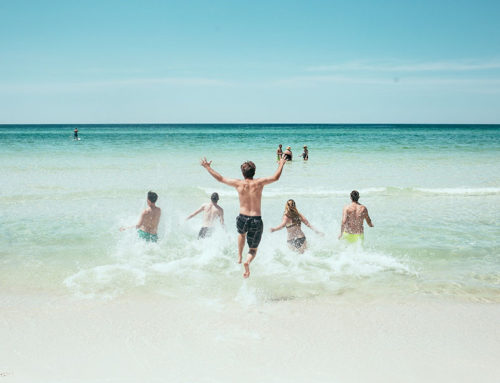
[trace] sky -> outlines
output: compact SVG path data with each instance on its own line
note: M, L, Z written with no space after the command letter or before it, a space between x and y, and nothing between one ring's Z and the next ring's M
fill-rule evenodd
M0 123L355 123L500 123L500 2L475 0L323 1L259 1L132 1L54 0L48 1L0 0Z

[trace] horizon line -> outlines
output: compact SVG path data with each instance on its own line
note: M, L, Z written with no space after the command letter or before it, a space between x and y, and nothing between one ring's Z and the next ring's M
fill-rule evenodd
M198 122L195 123L191 122L139 122L141 123L134 122L104 123L98 122L100 123L0 123L0 127L5 126L65 126L70 125L91 126L112 125L116 126L129 125L406 125L410 126L421 125L472 125L477 126L500 125L500 122L494 123L455 123L451 122L443 123L420 123L416 122L412 123L404 122L398 123L400 122L350 122L346 123L338 122L323 122L319 123L311 122Z

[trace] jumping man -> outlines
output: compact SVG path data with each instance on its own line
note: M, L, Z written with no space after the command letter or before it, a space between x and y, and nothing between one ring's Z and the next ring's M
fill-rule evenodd
M241 169L244 179L231 179L224 177L211 168L211 162L203 158L201 164L217 181L233 187L238 191L240 206L240 213L236 221L237 230L239 235L238 240L238 263L242 263L242 255L246 238L249 249L247 258L244 264L245 271L243 277L248 278L250 274L250 264L256 256L258 246L261 240L263 229L263 223L261 217L261 202L263 187L268 184L272 183L279 180L285 163L285 159L280 159L277 171L273 176L254 179L256 167L252 161L245 162L241 165Z

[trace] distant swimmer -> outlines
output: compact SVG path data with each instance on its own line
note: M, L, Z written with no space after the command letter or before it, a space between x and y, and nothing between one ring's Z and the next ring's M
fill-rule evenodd
M283 158L287 161L292 161L293 157L292 151L290 146L288 146L283 154Z
M198 214L203 211L204 212L203 219L203 223L198 235L198 239L209 237L212 233L215 219L219 218L221 224L224 225L224 212L222 208L218 204L219 197L218 193L214 192L211 196L211 202L204 204L197 210L195 212L188 216L186 220L190 219Z
M291 199L286 202L282 223L274 228L269 229L272 233L286 227L288 237L287 242L289 247L293 250L302 253L306 250L307 246L305 235L301 229L301 223L303 223L319 235L324 235L323 233L314 228L304 216L298 211L294 200Z
M277 153L277 161L280 161L283 155L282 146L282 144L279 144L279 146L276 153Z
M369 216L367 208L359 203L359 191L353 190L350 195L352 203L344 207L343 212L341 228L341 232L338 238L347 240L349 242L353 243L359 240L364 240L364 229L363 225L364 219L370 228L374 226Z
M245 162L241 165L241 169L244 180L232 179L224 177L211 168L211 160L210 162L203 158L201 164L217 181L233 187L238 191L240 206L240 213L236 220L236 225L238 233L238 263L242 263L242 255L246 239L249 249L247 259L244 264L245 270L243 277L248 278L250 274L250 270L249 266L255 257L263 232L263 223L261 217L261 205L262 193L264 186L279 180L285 163L284 159L280 159L278 168L273 176L254 179L256 167L254 163L250 161Z
M302 154L301 155L306 162L308 159L308 150L307 145L304 145L303 150L304 150Z
M123 231L132 228L136 228L137 230L138 236L148 242L157 242L158 238L157 231L160 219L161 213L161 209L155 205L158 198L157 194L151 191L149 191L147 195L147 201L148 207L142 212L138 222L135 226L125 227L121 227L119 231Z
M78 129L79 128L75 127L74 132L74 140L78 140Z

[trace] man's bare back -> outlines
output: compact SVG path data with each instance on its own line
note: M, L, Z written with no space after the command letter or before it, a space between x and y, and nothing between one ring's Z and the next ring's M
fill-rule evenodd
M364 233L364 228L363 224L366 219L368 226L373 227L373 224L369 216L367 208L363 205L358 202L359 194L356 190L351 193L351 204L344 207L343 212L342 219L341 232L339 236L339 240L343 235L345 233L350 234L359 235Z
M266 183L264 177L259 179L249 179L237 180L237 184L235 187L238 192L239 199L240 205L240 214L251 216L261 216L261 206L262 192L264 187Z
M222 224L223 224L223 210L221 207L210 202L203 205L202 206L202 210L204 213L203 218L203 222L202 226L205 227L211 227L214 225L214 221L218 218L220 219Z
M157 232L160 219L161 215L161 209L155 205L158 196L155 192L149 191L147 197L147 202L148 206L141 214L138 222L135 226L125 227L121 227L119 231L122 231L133 228L137 228L139 237L144 239L149 242L150 241L156 242L158 239Z
M212 161L208 162L206 159L202 159L201 164L217 181L227 184L229 186L235 187L238 192L240 205L240 214L248 216L261 216L261 203L262 193L264 186L276 181L280 178L283 167L286 162L283 158L279 162L278 170L276 172L273 176L254 179L253 178L235 179L230 179L222 176L210 167Z
M352 234L362 234L364 231L363 223L365 218L369 218L366 207L358 203L354 203L354 202L344 208L345 220L345 232Z
M141 215L140 219L137 225L137 228L151 234L157 234L157 231L161 214L161 208L154 206L150 206L143 211Z

